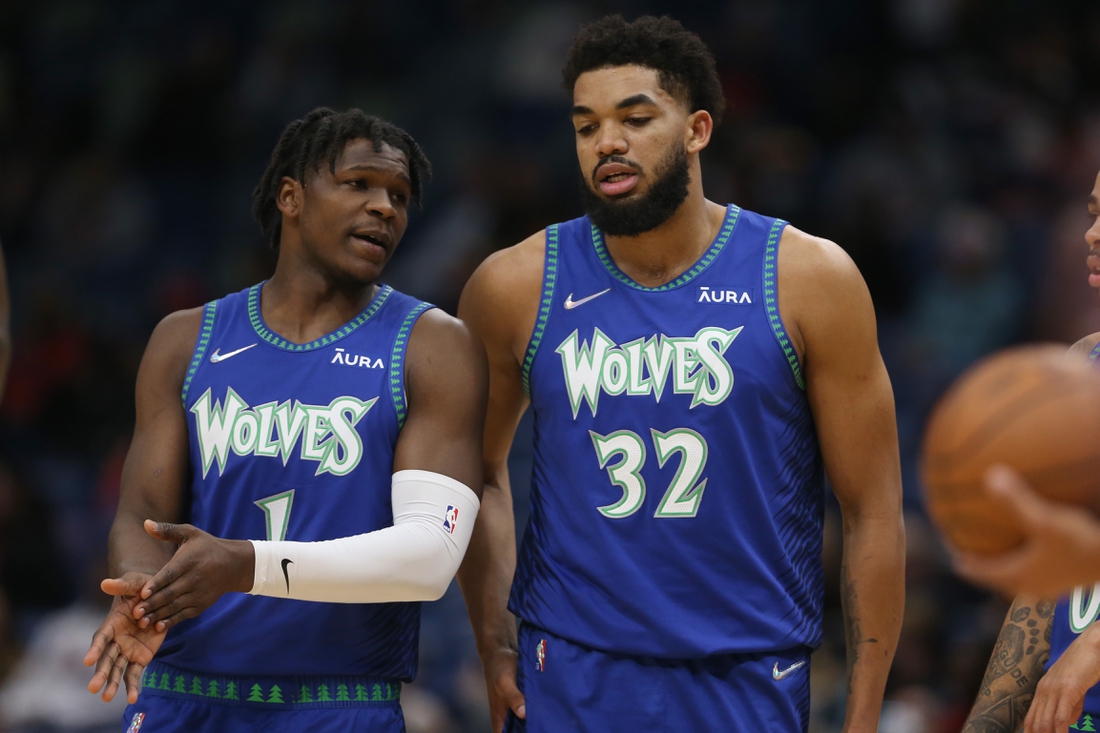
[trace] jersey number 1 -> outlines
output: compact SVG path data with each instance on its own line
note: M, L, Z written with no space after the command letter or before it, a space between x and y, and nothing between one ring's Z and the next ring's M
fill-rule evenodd
M705 478L699 481L707 461L708 449L706 440L698 433L685 427L664 433L651 429L651 436L660 468L675 454L680 453L680 464L654 515L659 518L696 517L707 482ZM646 446L642 438L632 431L622 430L603 436L589 431L601 468L606 468L611 481L623 491L622 497L613 504L597 508L604 516L614 519L630 516L641 508L646 494L646 484L640 472L646 460ZM622 460L612 466L607 465L616 456L622 456Z
M267 540L285 540L295 491L291 490L261 499L254 502L258 507L264 511L266 523Z

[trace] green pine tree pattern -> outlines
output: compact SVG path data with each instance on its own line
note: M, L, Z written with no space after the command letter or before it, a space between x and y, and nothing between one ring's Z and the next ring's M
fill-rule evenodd
M227 685L226 690L225 699L230 700L239 700L237 691L237 687L235 681L229 681Z
M202 696L204 695L202 684L200 678L196 676L193 678L192 683L190 690L190 694Z
M162 676L158 689L163 690L170 690L170 677L169 673L165 672Z
M280 688L277 684L272 686L268 698L266 702L271 703L284 703Z
M312 694L310 687L306 685L302 685L300 691L299 699L298 702L302 703L306 703L313 702Z
M208 684L206 696L213 698L220 698L219 687L217 680L211 679Z
M382 692L380 684L374 684L373 689L371 700L374 701L379 701L383 700Z
M337 694L336 701L350 701L346 684L339 684L337 690Z
M1096 731L1090 714L1085 714L1083 718L1081 727L1080 728L1081 731Z
M332 701L327 684L321 684L318 689L317 702L328 702Z
M246 701L255 702L264 702L262 689L258 683L257 683L252 686L250 694Z
M174 692L182 693L186 693L186 689L184 677L180 675L176 676L173 688Z
M357 684L355 687L356 694L354 700L362 702L363 701L368 701L369 699L366 694L366 690L362 684Z

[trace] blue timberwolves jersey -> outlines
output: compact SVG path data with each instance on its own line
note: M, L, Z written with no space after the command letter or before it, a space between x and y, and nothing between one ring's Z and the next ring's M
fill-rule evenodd
M1068 597L1059 599L1055 612L1051 634L1051 651L1046 670L1056 662L1079 635L1100 617L1100 582L1093 586L1081 586L1074 588ZM1084 712L1089 713L1100 713L1100 685L1090 689L1086 694L1084 702ZM1095 363L1100 357L1100 344L1097 344L1088 357L1089 361Z
M520 619L592 649L681 660L715 654L758 652L819 645L822 598L821 553L824 479L820 452L796 354L779 317L776 294L776 254L784 223L729 206L720 234L697 264L674 281L654 289L640 286L616 267L597 228L586 217L547 228L542 304L522 369L534 412L535 450L530 520L522 545L509 606Z
M260 311L261 284L205 305L201 330L182 392L190 439L190 523L214 535L227 538L317 541L370 532L392 525L391 481L395 443L406 412L403 371L406 345L415 320L430 306L383 286L366 309L343 327L309 344L292 344L268 329ZM410 680L416 672L420 605L412 603L331 604L233 594L227 594L200 616L171 629L156 659L184 669L219 674L318 675L369 675Z

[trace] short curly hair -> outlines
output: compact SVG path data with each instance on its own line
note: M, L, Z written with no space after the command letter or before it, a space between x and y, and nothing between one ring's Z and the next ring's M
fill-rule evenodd
M583 26L575 37L563 69L564 88L572 95L577 78L584 72L612 66L638 65L657 71L661 87L676 99L688 105L691 111L706 110L718 124L726 105L713 54L697 35L687 30L677 21L669 17L643 16L632 22L625 21L621 15L612 15Z
M269 164L254 191L252 212L271 248L278 251L281 234L282 216L276 201L282 178L286 176L303 183L308 174L319 172L325 163L334 174L336 161L350 142L359 139L369 140L377 153L382 145L388 145L406 154L413 198L419 203L422 199L424 185L431 177L431 164L418 143L407 132L393 124L354 108L338 112L321 106L308 113L304 118L291 122L283 132L272 154Z

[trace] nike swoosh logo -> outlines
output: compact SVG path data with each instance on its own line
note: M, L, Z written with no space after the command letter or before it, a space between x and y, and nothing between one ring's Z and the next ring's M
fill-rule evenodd
M286 584L287 592L289 595L289 584L288 565L293 563L293 561L285 557L281 562L282 569L284 577Z
M258 345L258 343L254 343L233 351L223 354L219 354L220 348L216 350L210 357L211 363L217 363L223 361L241 353Z
M572 292L568 295L564 303L564 307L567 309L573 309L582 305L609 292L611 288L608 288L604 290L577 300L576 301L572 300Z
M779 681L785 678L793 672L806 664L805 660L796 663L782 670L779 669L778 662L775 663L772 674L774 680Z

